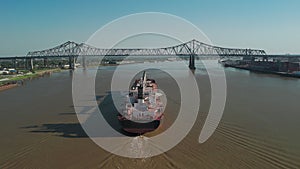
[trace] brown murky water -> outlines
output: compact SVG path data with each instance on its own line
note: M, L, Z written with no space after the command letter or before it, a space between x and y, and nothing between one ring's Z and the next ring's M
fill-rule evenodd
M55 73L51 76L31 81L20 87L1 92L0 97L0 168L143 168L252 168L300 168L300 136L299 132L300 112L300 80L272 75L257 74L229 68L225 70L227 78L227 100L223 117L217 129L211 138L203 144L198 143L198 139L210 105L210 86L208 77L201 67L194 72L198 83L201 99L200 110L195 125L185 139L169 151L158 156L144 159L133 159L120 157L107 152L95 144L85 133L78 122L72 103L72 74L67 71L59 73ZM168 101L165 118L162 127L156 132L163 132L176 118L180 104L180 95L177 87L171 77L161 71L152 71L152 76L156 79L159 86L167 95ZM114 67L101 68L101 72L106 72L97 75L96 93L100 108L105 109L109 102L109 94L110 80ZM158 133L148 133L149 137Z

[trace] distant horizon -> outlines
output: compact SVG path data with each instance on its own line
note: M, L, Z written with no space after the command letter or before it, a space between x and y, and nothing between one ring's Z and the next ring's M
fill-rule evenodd
M0 16L2 23L0 30L0 57L15 56L24 56L30 51L34 51L48 49L59 45L67 41L73 41L79 43L83 43L96 31L106 24L114 20L124 16L136 13L149 12L158 12L167 13L181 17L191 22L204 32L211 41L213 45L228 48L241 48L260 49L264 50L269 54L300 54L299 42L300 36L299 30L300 26L300 12L298 9L300 6L300 1L296 1L266 0L262 2L257 0L242 2L237 0L219 1L221 0L207 1L197 1L197 0L186 2L175 0L171 2L154 0L150 2L146 1L140 2L129 1L125 3L119 0L108 1L104 3L95 0L91 0L84 2L77 0L68 1L50 0L41 1L35 0L22 1L13 0L9 1L2 1L0 8Z

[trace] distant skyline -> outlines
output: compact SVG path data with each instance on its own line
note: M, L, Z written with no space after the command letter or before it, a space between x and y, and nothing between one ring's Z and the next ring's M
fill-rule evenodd
M250 1L230 0L192 0L188 1L178 0L153 0L149 1L141 0L112 0L108 1L90 0L85 1L73 0L0 0L0 11L0 56L13 56L26 55L28 51L39 50L50 48L69 40L77 42L84 42L96 31L107 23L120 17L134 13L149 12L160 12L173 14L183 18L193 23L207 35L214 45L226 47L265 49L267 53L274 54L300 54L300 1L296 0L283 1L281 0L254 0Z

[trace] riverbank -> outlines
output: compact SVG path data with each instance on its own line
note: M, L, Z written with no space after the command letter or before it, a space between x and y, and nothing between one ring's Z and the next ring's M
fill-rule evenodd
M224 67L230 67L238 69L247 70L253 72L269 74L273 74L286 77L300 78L300 74L296 74L292 73L284 72L275 71L264 69L253 68L246 65L241 65L225 63L224 65L223 63Z
M36 78L39 78L44 76L48 74L50 74L54 72L59 72L62 70L57 68L56 68L54 69L49 69L39 70L35 70L35 71L20 75L5 75L0 78L0 91L2 91L16 87L23 84L24 82L24 81Z
M13 88L19 85L17 84L5 84L7 85L0 86L0 92L5 90Z

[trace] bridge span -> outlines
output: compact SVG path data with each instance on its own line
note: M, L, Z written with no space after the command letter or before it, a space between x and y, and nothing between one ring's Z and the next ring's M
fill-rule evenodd
M84 43L77 43L69 41L66 42L53 48L38 51L34 51L28 52L26 56L12 57L4 57L0 58L2 60L8 59L14 62L18 59L25 59L29 69L33 69L33 59L43 59L47 60L49 58L68 58L70 68L74 68L76 59L80 56L85 60L88 56L103 56L107 57L116 56L185 56L189 57L189 69L195 69L195 57L199 57L216 56L220 57L220 59L225 58L238 57L242 57L261 58L266 61L269 58L291 58L295 57L300 58L300 55L268 55L264 50L231 48L227 48L206 44L193 39L193 40L180 44L174 46L159 48L135 48L131 49L127 48L118 48L106 49L94 47ZM83 61L83 66L85 66L85 61Z

